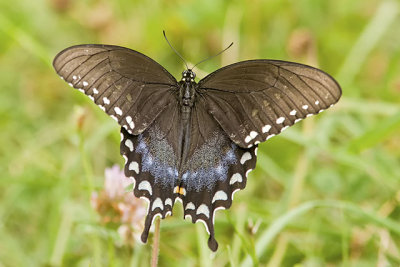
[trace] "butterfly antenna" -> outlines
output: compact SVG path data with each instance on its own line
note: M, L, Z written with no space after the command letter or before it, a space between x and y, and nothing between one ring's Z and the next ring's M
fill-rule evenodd
M194 65L192 68L192 70L198 65L210 59L220 55L221 54L231 47L233 45L233 41L230 45L215 55L214 55L202 60Z
M189 69L189 68L186 62L182 56L178 53L170 43L167 38L166 35L165 31L163 29L163 34L167 42L171 48L180 58L184 63L187 69Z

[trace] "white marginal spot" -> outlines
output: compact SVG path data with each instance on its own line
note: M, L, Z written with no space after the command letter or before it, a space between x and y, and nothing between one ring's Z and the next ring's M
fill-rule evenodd
M317 112L320 113L324 111L324 109L322 109Z
M124 161L125 159L125 165L127 163L128 159L126 155L123 155Z
M149 182L145 180L141 182L138 186L138 190L144 190L148 191L151 196L152 192L152 188L150 182Z
M248 174L254 169L251 169L247 170L245 175L246 175L247 178L248 176Z
M114 110L115 111L117 115L121 116L122 115L122 111L119 107L115 107Z
M167 211L165 215L165 217L173 215L172 214L172 212L171 211Z
M272 135L267 136L266 140L267 140L275 136L275 134L270 134Z
M158 213L154 215L152 219L152 221L150 225L151 227L153 224L155 219L158 217L162 218L162 214L160 213Z
M282 124L285 120L285 118L283 117L279 117L276 121L277 124Z
M320 102L317 100L315 102L316 105L319 105Z
M153 203L152 206L152 211L156 209L157 208L161 208L159 209L163 210L163 203L161 199L162 198L156 198Z
M184 217L185 220L189 219L189 220L193 221L192 216L190 214L186 214Z
M77 76L73 75L72 79L73 77L73 80L75 80L77 79Z
M281 131L282 132L288 128L290 126L286 126L282 128Z
M93 88L93 92L94 94L98 94L100 92L95 88Z
M245 141L247 143L249 143L252 139L250 136L246 136Z
M132 161L129 165L128 169L134 171L138 174L139 172L139 165L136 161Z
M257 156L258 147L256 147L254 151L255 155Z
M209 235L210 233L207 223L202 219L197 219L196 222L196 224L199 220L202 224L203 222L203 226L204 225L206 230Z
M100 108L104 111L105 111L105 107L101 105L99 105Z
M209 218L210 212L209 213L209 208L206 206L208 205L202 204L197 208L196 215L204 214L207 218Z
M249 144L247 148L251 148L253 145L254 144Z
M224 191L220 190L221 191L217 191L214 195L213 200L212 198L212 203L216 202L214 201L223 200L227 200L228 198L227 194Z
M127 116L126 119L126 120L132 130L134 127L134 123L131 116Z
M87 96L93 101L94 101L94 97L89 95Z
M185 188L181 188L182 190L182 195L185 196L186 194L186 189Z
M165 206L168 205L172 207L172 202L171 198L167 198L165 201Z
M118 122L118 118L113 115L110 115L110 117L114 119L114 120Z
M234 196L234 194L241 189L238 188L236 189L232 192L231 198L233 202Z
M83 92L81 93L85 93L85 91L83 89L79 88L78 87L78 91Z
M146 201L147 205L146 213L147 215L150 207L150 201L147 197L143 196L141 196L140 199L142 199Z
M304 105L301 107L305 110L307 110L309 106L308 105Z
M110 101L107 97L103 97L103 100L104 104L108 105L109 103L110 105Z
M254 131L252 131L250 132L250 136L253 140L258 134L258 133Z
M69 86L73 87L73 84L72 83L68 83Z
M260 143L261 142L257 140L257 141L254 142L254 145L256 145Z
M124 137L123 133L121 131L120 133L121 141L123 141Z
M64 79L64 77L60 76L59 76L63 81Z
M307 114L306 117L310 117L314 115L315 114Z
M296 110L292 110L289 114L293 116L296 115L297 111Z
M185 210L194 210L195 209L195 205L191 202L190 202L186 205Z
M271 125L266 125L262 128L262 132L264 133L269 132L270 128L271 130Z
M295 120L294 123L296 123L302 120L302 118L299 118Z
M237 182L242 182L242 175L240 173L236 173L234 174L233 174L230 180L229 184L231 185Z
M240 163L243 164L248 160L250 160L252 157L250 153L249 152L245 152L242 156L240 160Z
M332 104L328 107L330 107L334 106L334 104Z
M84 81L83 80L83 84L82 82L83 86L87 86L88 84L88 82Z
M223 210L226 208L222 206L215 208L213 212L213 223L214 225L215 215L215 214L217 210Z

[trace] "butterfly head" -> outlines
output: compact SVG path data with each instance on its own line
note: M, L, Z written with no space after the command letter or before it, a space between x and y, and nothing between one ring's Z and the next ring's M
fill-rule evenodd
M188 69L182 72L182 81L190 82L194 82L194 78L195 80L196 74L190 69Z

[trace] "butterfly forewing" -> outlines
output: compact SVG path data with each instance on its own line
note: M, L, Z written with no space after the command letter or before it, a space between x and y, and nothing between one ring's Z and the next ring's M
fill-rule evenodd
M141 53L122 47L106 45L80 45L65 49L57 55L53 62L54 67L59 75L67 82L87 95L131 134L141 134L166 107L172 101L176 101L173 92L177 90L177 83L174 77L170 74L159 64Z
M237 63L230 65L210 74L199 82L199 92L206 100L209 111L224 130L235 143L243 148L252 146L266 140L306 117L321 112L337 102L341 95L341 88L334 79L323 71L301 64L289 62L269 60L251 60Z

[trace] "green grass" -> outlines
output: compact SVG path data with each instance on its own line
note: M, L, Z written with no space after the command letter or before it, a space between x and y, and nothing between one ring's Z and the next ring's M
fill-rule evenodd
M115 229L100 224L98 215L90 204L91 193L103 189L104 170L116 163L122 166L123 160L119 154L119 127L86 97L70 88L58 78L51 65L54 54L71 45L85 43L105 43L126 46L144 53L158 61L178 78L183 68L182 63L163 39L162 30L166 30L170 40L189 62L196 62L216 53L234 40L235 45L221 56L202 64L197 72L200 77L222 66L236 61L255 58L268 58L295 61L318 66L337 78L343 89L343 97L336 106L287 130L282 134L260 145L257 167L249 177L246 189L236 194L232 209L216 213L216 236L220 246L217 253L211 253L207 246L207 234L202 225L194 225L182 219L181 204L174 209L174 216L162 221L159 266L400 266L400 2L395 0L261 1L132 1L17 0L0 2L0 266L146 266L150 263L151 246L137 243L131 246L120 246L121 239ZM260 227L254 233L248 229L258 222ZM303 39L306 44L304 50L296 47Z

